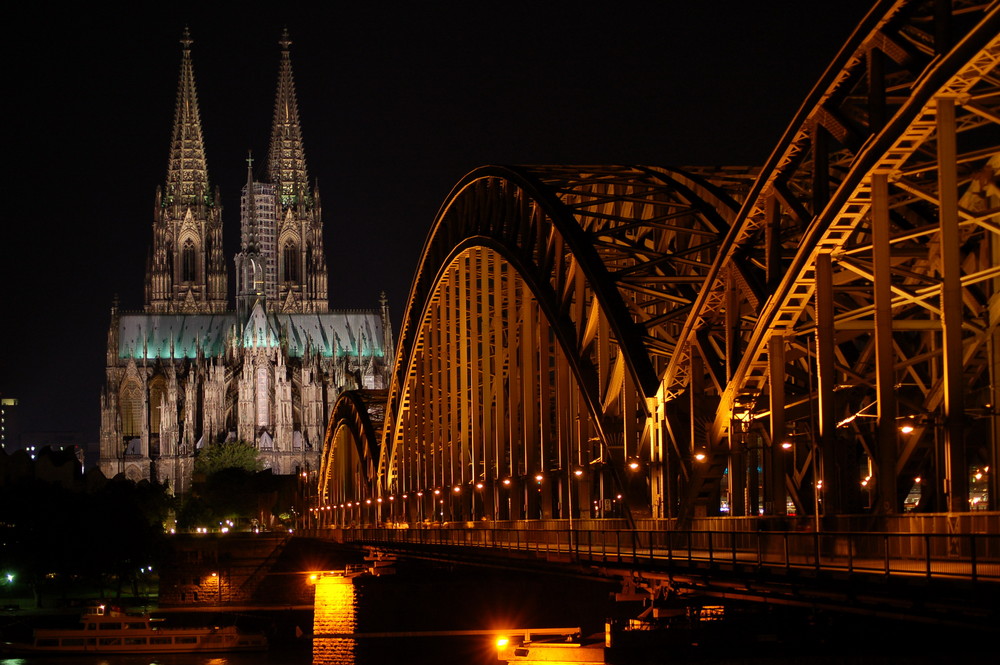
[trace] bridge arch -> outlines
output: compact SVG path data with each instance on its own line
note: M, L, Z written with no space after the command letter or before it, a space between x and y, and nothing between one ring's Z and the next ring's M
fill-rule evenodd
M800 515L895 514L918 494L918 510L968 512L975 498L998 497L1000 310L1000 131L1000 15L996 2L927 3L915 0L886 0L875 5L819 80L762 169L672 169L626 166L483 167L460 180L442 207L425 244L405 313L378 446L366 492L393 503L389 516L412 520L549 517L690 518L697 515L784 516L789 505ZM970 474L978 468L994 470L976 486Z
M386 391L366 390L342 392L332 410L324 442L315 504L312 508L311 522L316 525L336 525L343 526L370 522L378 507L375 477L378 461L378 439L382 424Z
M665 457L695 444L709 451L705 464L691 466L687 480L675 474L677 515L710 514L724 504L734 515L785 514L786 494L801 513L902 512L907 497L920 496L920 510L968 511L976 497L969 484L977 468L996 467L998 436L995 351L997 347L998 170L1000 159L997 69L1000 61L1000 22L996 3L968 2L949 15L933 14L933 4L899 1L877 3L812 91L752 187L696 301L659 388L658 407L663 413L700 412L706 393L716 402L713 419L693 442L678 436ZM997 497L996 473L991 478L992 497Z
M379 468L380 492L407 497L410 519L443 519L551 517L631 517L651 514L652 504L644 477L629 477L627 462L649 462L651 427L649 405L670 349L672 333L700 287L700 281L738 206L722 188L695 175L665 169L613 167L485 167L472 172L456 186L439 214L423 252L404 320L390 393Z

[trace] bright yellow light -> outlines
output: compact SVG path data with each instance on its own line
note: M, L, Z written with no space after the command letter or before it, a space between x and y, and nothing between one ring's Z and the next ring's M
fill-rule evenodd
M462 492L461 491L461 487L457 485L453 487L453 492L458 493Z
M477 482L475 486L476 488L477 489L483 489L484 486L482 482Z
M705 461L706 457L707 456L703 453L700 452L695 454L694 458L699 462Z
M508 478L506 478L502 480L503 485L508 486L511 484L511 480Z
M900 427L900 432L904 434L909 434L913 432L914 428L912 424L907 423Z
M575 476L579 477L583 475L583 470L578 468L573 471Z
M791 448L793 444L789 441L785 441L781 443L782 450L783 449L787 450Z
M318 578L318 574L311 574L308 579L310 583L315 584Z
M639 464L637 461L633 460L628 465L631 470L636 470L639 468Z
M440 489L435 489L434 492L435 495L439 495L440 493Z
M542 482L543 478L543 475L540 473L535 475L535 480L538 482Z
M509 644L509 638L505 636L499 636L496 641L497 648L503 648Z

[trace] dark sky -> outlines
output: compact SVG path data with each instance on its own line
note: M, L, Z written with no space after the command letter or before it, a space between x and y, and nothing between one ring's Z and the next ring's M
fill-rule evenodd
M109 309L116 292L126 310L142 308L145 262L150 243L154 192L165 176L184 25L189 25L211 181L221 188L230 272L239 234L239 188L245 180L245 154L266 155L278 61L279 30L287 25L293 40L292 54L310 175L318 179L323 205L333 308L374 307L380 290L386 290L397 326L423 242L439 206L460 177L481 164L563 164L748 165L763 164L800 104L872 3L840 0L561 2L438 2L414 2L324 3L135 3L127 10L102 9L97 2L80 9L5 9L5 179L0 246L0 394L20 398L23 430L80 430L87 441L96 441Z

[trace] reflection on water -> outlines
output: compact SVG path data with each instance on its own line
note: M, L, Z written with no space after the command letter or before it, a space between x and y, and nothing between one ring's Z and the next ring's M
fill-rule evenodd
M38 655L19 657L0 657L0 665L51 665L55 664L76 665L258 665L276 663L286 665L299 660L291 660L276 654L273 660L268 654L256 653L234 653L222 655L188 654L105 655L97 655L91 654L64 656Z
M357 599L354 585L351 579L337 576L320 576L316 582L313 631L316 635L336 633L354 633L356 628ZM354 665L355 661L356 642L353 638L333 637L318 637L313 639L313 665Z

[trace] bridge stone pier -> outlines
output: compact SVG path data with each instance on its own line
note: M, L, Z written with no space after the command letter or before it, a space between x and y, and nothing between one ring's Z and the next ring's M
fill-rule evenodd
M483 166L458 181L434 220L411 288L389 390L342 396L329 425L315 500L304 527L423 547L426 538L511 552L533 543L572 558L676 562L675 552L701 553L712 566L726 552L730 562L794 569L798 552L816 567L876 566L875 574L895 576L899 561L917 562L910 575L995 585L1000 554L997 474L1000 404L1000 19L996 2L876 2L800 107L765 164L752 168L674 168L622 165Z

